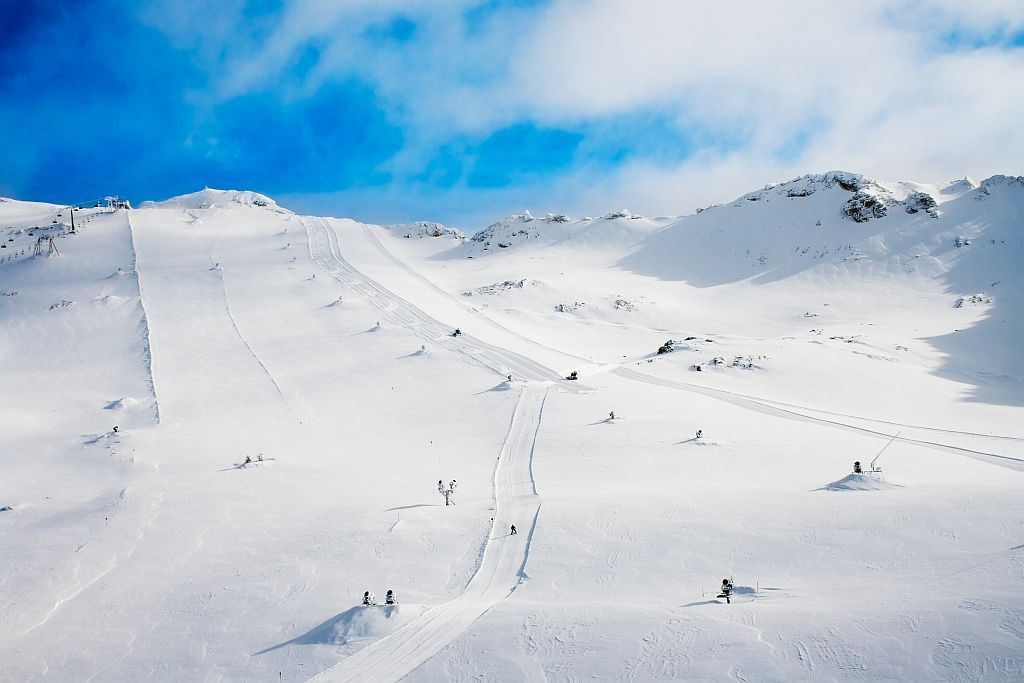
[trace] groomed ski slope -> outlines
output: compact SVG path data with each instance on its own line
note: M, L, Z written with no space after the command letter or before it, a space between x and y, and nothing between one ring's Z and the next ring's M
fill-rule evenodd
M624 378L694 393L732 404L752 411L765 413L787 419L814 423L874 436L885 441L892 440L930 447L977 459L992 464L1024 472L1024 458L977 450L936 440L935 433L956 436L972 445L999 442L1001 446L1013 448L1014 453L1024 452L1024 437L969 433L895 423L882 423L903 428L892 434L880 430L875 424L870 427L857 425L852 422L879 422L851 416L833 416L829 419L809 413L819 412L829 415L828 411L817 411L807 408L796 407L690 383L651 376L620 366L613 371ZM912 438L907 434L922 433L922 438ZM841 421L838 417L848 418Z
M530 359L483 342L467 332L453 337L454 326L446 325L427 315L407 301L398 297L354 269L341 254L336 235L325 219L313 217L300 218L308 233L310 253L315 262L335 278L373 304L381 312L382 318L393 324L403 326L428 341L465 354L479 364L502 375L511 373L515 377L541 381L553 381L559 378L553 371Z
M310 679L314 681L393 681L405 676L456 638L495 604L509 595L523 579L529 548L540 507L532 471L533 450L540 427L545 394L555 375L543 366L505 350L483 343L469 335L451 336L450 329L355 270L341 255L333 228L322 218L300 217L309 235L310 255L325 271L378 308L384 321L405 327L435 344L443 344L498 373L509 373L530 383L522 385L510 428L497 461L494 477L494 514L490 536L484 548L481 564L464 591L458 598L433 609L386 638L365 648L336 666ZM518 521L521 533L510 535L511 525Z
M539 385L527 385L522 388L509 431L498 459L494 477L495 509L491 535L485 547L481 564L463 593L453 600L434 608L403 628L367 647L310 680L337 683L345 681L386 682L400 680L457 638L492 607L509 596L526 576L526 567L531 543L540 511L540 503L532 470L533 452L541 422L547 388ZM517 535L510 534L511 525L517 522Z

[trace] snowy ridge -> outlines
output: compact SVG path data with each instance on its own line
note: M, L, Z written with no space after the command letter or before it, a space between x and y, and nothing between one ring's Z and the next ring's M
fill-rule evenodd
M938 215L938 205L959 197L977 188L973 181L967 178L953 182L925 184L905 181L891 183L874 180L859 174L841 171L832 171L827 173L805 175L784 183L768 185L761 190L743 195L732 203L733 208L745 201L752 202L809 197L817 192L837 189L849 194L845 196L839 193L842 215L856 222L864 222L883 217L895 207L901 208L908 213L923 211L934 217Z
M763 189L740 196L734 203L742 201L759 201L771 196L788 197L807 197L820 190L838 188L850 193L862 192L900 203L916 193L933 194L940 203L957 197L979 187L969 178L942 183L919 183L906 181L886 182L868 178L860 174L844 171L831 171L820 174L808 174L782 183L770 184Z
M132 223L130 214L126 214L125 218L128 228L128 234L131 247L131 272L134 280L142 315L141 323L143 331L143 351L147 364L148 382L151 389L154 418L156 423L160 423L160 405L154 376L152 347L149 322L146 312L145 299L143 295L143 286L137 268L138 255L135 246L134 228Z
M291 213L290 211L279 206L274 200L267 196L253 191L221 190L206 188L202 190L170 198L162 201L144 201L139 208L209 209L239 206L254 207L282 213Z
M416 222L396 224L389 224L381 226L399 236L407 238L417 238L430 237L434 238L443 237L449 237L457 239L465 239L464 234L460 230L446 226L440 223L429 221L416 221Z
M935 276L937 261L922 257L949 253L947 248L959 234L966 239L977 234L977 200L998 190L1005 201L1021 204L1020 184L1011 178L986 180L977 188L961 181L945 187L957 186L957 194L944 194L934 186L930 194L922 192L923 185L906 183L886 185L851 174L834 173L805 177L748 194L729 205L714 206L684 218L649 239L621 262L628 267L666 277L682 277L701 283L706 273L716 278L742 279L755 276L779 278L828 263L836 265L868 260L885 269L910 271L927 268ZM989 227L998 235L989 239L1005 239L1006 227L1001 220Z
M578 247L601 248L630 246L674 220L670 218L650 219L634 215L626 209L609 213L599 218L586 217L577 219L563 214L548 214L544 217L535 217L529 211L507 217L475 233L462 248L465 253L481 255L485 253L513 247L537 247L563 243Z

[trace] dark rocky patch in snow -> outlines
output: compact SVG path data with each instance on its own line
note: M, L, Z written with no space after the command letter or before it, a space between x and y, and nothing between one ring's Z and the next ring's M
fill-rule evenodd
M610 212L602 217L603 220L611 220L624 218L632 220L641 219L644 217L642 216L632 214L628 209L622 209L622 210Z
M572 303L558 303L554 308L557 312L566 313L574 312L583 308L588 304L577 301Z
M756 356L749 355L747 356L734 356L731 361L727 361L725 357L717 356L707 361L693 364L688 368L692 371L702 371L706 368L713 369L727 369L731 368L747 370L760 370L765 368L756 362L767 359L767 357L762 355Z
M979 293L965 297L958 298L953 308L962 308L966 306L970 306L985 305L994 303L994 298L983 293Z
M631 312L636 310L636 305L629 301L620 297L614 298L613 303L616 310L623 310Z
M842 210L844 214L856 222L865 222L875 218L882 218L887 214L888 204L893 203L873 194L863 191L858 191L845 203Z
M481 245L485 249L495 245L501 248L507 248L517 243L532 239L537 239L547 235L544 226L577 224L581 222L563 214L549 214L543 218L534 217L528 210L521 214L511 215L490 225L486 228L474 234L471 238L471 242Z
M544 283L538 280L529 280L523 278L518 280L507 280L500 283L496 283L464 291L462 296L487 295L492 295L504 291L515 289L522 289L527 286L531 287L540 286Z
M913 214L923 210L934 218L938 218L937 204L934 198L929 194L922 192L913 192L904 200L905 212Z
M405 238L420 238L429 237L434 238L445 237L449 237L457 239L465 239L465 235L459 230L440 223L428 221L417 221L417 222L397 224L390 224L382 226L386 229Z
M657 354L661 355L678 351L697 351L700 346L707 343L714 343L714 340L710 338L700 338L692 335L686 337L682 340L676 340L670 339L663 343L657 350Z

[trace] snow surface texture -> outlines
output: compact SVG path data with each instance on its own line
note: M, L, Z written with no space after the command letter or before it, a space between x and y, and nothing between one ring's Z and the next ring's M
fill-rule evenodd
M76 211L74 235L64 208L34 202L0 201L0 463L0 681L347 680L1021 680L1024 676L1024 450L1020 217L1024 214L1024 179L1008 177L943 184L885 183L837 172L795 179L679 219L646 219L621 211L599 218L513 216L467 238L432 222L384 227L294 215L257 193L207 190L129 211ZM367 591L396 590L399 606L360 606ZM898 433L878 461L885 475L850 473L854 459L867 464ZM452 507L437 492L437 480L458 479ZM731 605L715 598L723 576L736 582ZM33 255L38 239L52 237L60 255Z

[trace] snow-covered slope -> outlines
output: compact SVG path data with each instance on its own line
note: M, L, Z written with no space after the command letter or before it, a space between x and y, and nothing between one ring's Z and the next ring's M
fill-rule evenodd
M388 227L294 215L257 193L207 190L130 210L75 212L76 232L61 207L0 200L0 467L0 679L24 681L340 680L1022 680L1024 530L1024 369L1015 351L1022 328L1020 218L1024 213L1024 180L1012 176L944 184L887 183L836 171L789 181L678 219L511 216L468 239L430 222ZM362 607L363 591L397 591L399 605ZM730 604L715 597L723 576L737 585ZM882 471L850 474L855 459ZM454 507L437 491L455 481Z
M886 185L854 175L836 172L817 176L807 176L741 197L731 204L710 207L681 220L647 241L641 248L621 262L633 271L666 279L680 279L702 287L751 278L762 283L789 277L802 271L865 261L893 272L924 269L929 277L938 274L929 256L980 235L975 217L992 215L997 233L988 239L1003 240L1021 206L1020 180L996 176L975 189L969 181L930 187L907 183Z

